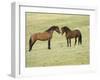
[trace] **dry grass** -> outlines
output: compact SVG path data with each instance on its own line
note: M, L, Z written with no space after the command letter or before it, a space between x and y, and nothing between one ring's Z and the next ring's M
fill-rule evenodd
M48 66L65 65L76 65L85 64L89 64L89 16L79 15L72 15L56 14L49 14L33 13L26 13L26 53L25 57L26 63L26 67L30 67L43 66ZM72 29L79 28L82 33L83 40L83 44L78 46L79 45L74 46L74 38L72 41L72 47L67 47L65 36L60 35L55 32L54 31L53 37L51 43L51 50L49 50L47 49L48 43L47 41L37 41L34 45L31 52L28 52L29 46L28 46L30 35L37 32L42 32L49 28L49 27L53 25L58 25L59 27L60 28L65 25L69 26Z

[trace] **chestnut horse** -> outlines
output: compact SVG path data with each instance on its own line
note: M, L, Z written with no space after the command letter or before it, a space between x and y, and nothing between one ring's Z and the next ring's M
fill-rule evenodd
M32 49L32 47L37 40L43 41L47 41L48 39L48 49L51 49L50 42L51 41L53 32L55 31L60 34L60 31L58 26L51 26L50 28L45 31L41 33L35 33L31 35L29 42L29 51L33 50Z
M78 44L82 44L82 35L80 31L81 30L75 29L77 30L72 30L70 29L66 26L65 26L61 28L62 32L62 36L65 32L65 36L67 40L67 46L69 47L70 46L71 48L71 39L74 38L75 38L75 44L73 45L76 45L77 41L77 37L78 39Z

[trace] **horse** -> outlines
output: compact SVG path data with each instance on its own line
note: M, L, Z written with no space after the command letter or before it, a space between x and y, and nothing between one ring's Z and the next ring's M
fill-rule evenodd
M77 30L72 30L66 26L64 26L61 28L62 34L62 36L65 32L65 36L67 40L67 46L69 47L70 46L71 48L71 39L74 38L75 38L75 44L73 45L76 45L77 41L77 37L78 39L78 45L81 44L82 44L82 35L80 31L81 30L75 29Z
M35 33L30 36L29 43L29 53L32 49L32 47L37 40L43 41L47 41L48 39L48 49L51 49L51 44L50 44L53 34L54 31L56 31L59 35L60 33L59 27L54 25L55 26L52 26L48 29L43 32Z

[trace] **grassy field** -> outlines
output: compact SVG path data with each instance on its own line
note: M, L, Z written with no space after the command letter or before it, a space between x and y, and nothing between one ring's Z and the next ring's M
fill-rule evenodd
M85 64L89 64L89 16L87 15L72 15L58 14L54 14L38 13L28 13L24 14L26 15L26 46L25 61L26 67L49 66L66 65L76 65ZM34 45L31 52L27 51L29 50L29 39L31 34L39 32L42 32L49 28L49 27L53 25L58 25L60 29L61 27L66 25L67 26L73 30L76 28L77 28L81 31L82 35L82 39L83 39L82 45L78 45L74 46L74 38L72 41L72 47L67 47L66 40L64 35L58 34L55 32L54 31L53 37L51 41L51 50L49 50L47 49L48 45L48 42L46 41L37 41Z

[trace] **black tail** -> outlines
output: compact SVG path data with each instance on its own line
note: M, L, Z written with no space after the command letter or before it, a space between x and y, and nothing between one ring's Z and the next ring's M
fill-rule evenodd
M31 51L32 47L32 41L30 37L29 44L29 53Z
M79 39L79 43L82 44L82 35L80 33Z

